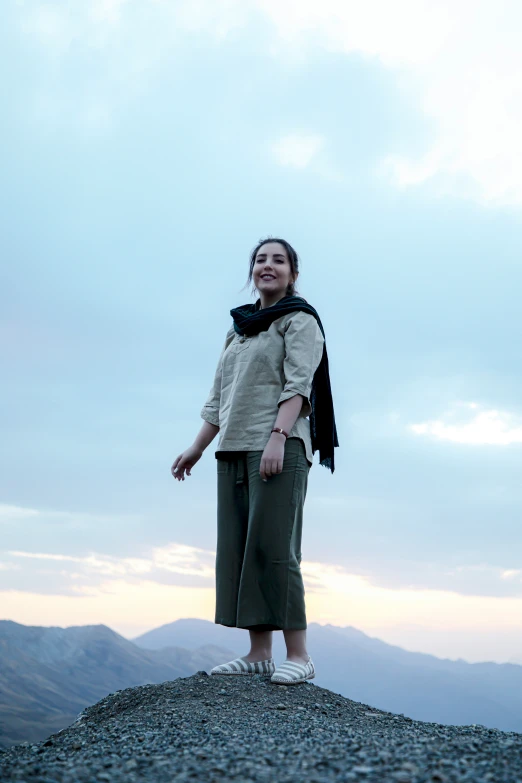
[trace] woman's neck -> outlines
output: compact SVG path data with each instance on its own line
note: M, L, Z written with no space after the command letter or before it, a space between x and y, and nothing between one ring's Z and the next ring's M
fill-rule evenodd
M271 306L275 304L279 301L286 296L286 293L280 294L275 294L272 296L267 296L260 292L260 309L264 309Z

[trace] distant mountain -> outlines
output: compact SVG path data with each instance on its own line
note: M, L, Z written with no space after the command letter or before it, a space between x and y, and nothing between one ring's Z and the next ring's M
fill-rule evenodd
M104 625L63 628L26 626L10 621L0 621L0 748L25 741L38 742L72 724L82 710L112 693L135 686L160 683L191 675L200 670L210 671L212 666L248 652L248 633L242 629L228 628L200 619L183 619L157 628L132 640L126 639ZM489 728L522 733L522 666L514 664L470 663L410 652L368 636L354 628L310 623L307 638L317 671L314 683L357 702L417 720L454 726L480 724ZM282 633L274 633L274 657L278 663L286 657Z
M110 693L133 686L158 683L190 675L199 670L208 670L218 663L231 658L234 654L228 649L206 644L187 650L171 645L157 651L146 651L103 625L62 628L27 626L5 620L0 622L0 747L7 747L24 741L37 742L66 727L75 721L79 712Z
M522 666L516 664L476 663L439 658L428 654L411 652L369 636L354 628L310 623L307 632L308 647L317 671L315 683L356 701L398 714L404 714L414 719L449 725L479 724L500 730L522 732ZM234 649L239 656L248 652L248 633L242 629L224 627L201 619L182 619L152 630L133 639L134 643L144 649L155 650L174 644L190 649L206 643L212 643ZM274 655L276 662L284 660L285 648L282 632L274 633Z

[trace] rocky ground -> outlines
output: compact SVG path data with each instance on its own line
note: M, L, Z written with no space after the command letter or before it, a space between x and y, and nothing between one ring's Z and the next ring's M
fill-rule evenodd
M34 783L78 783L150 781L154 783L203 782L232 780L244 783L263 781L321 783L332 781L364 781L368 783L483 783L522 783L522 734L500 731L479 726L449 726L413 720L355 702L310 683L287 687L271 684L268 676L209 676L202 671L190 677L117 691L82 712L74 724L37 745L21 744L0 752L0 782L23 781Z

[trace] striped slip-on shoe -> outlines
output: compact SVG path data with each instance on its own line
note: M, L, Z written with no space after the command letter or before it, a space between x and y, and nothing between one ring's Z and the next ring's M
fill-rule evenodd
M261 674L272 675L275 671L275 663L273 658L257 662L250 662L241 657L234 660L217 666L211 669L210 675L242 675Z
M271 678L271 682L283 685L292 685L302 683L315 677L315 667L310 656L307 664L302 664L287 660L282 663L275 671Z

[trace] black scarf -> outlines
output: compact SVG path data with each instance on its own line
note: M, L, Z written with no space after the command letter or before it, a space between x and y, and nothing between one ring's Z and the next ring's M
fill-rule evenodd
M334 472L334 448L339 446L336 429L330 381L326 342L324 342L322 358L314 375L310 396L311 412L310 417L312 452L319 450L320 464ZM314 316L324 337L325 333L318 312L302 297L294 295L286 295L273 305L261 309L259 298L254 305L250 303L231 309L230 313L234 320L234 328L237 334L251 336L268 329L273 321L293 311L304 311Z

